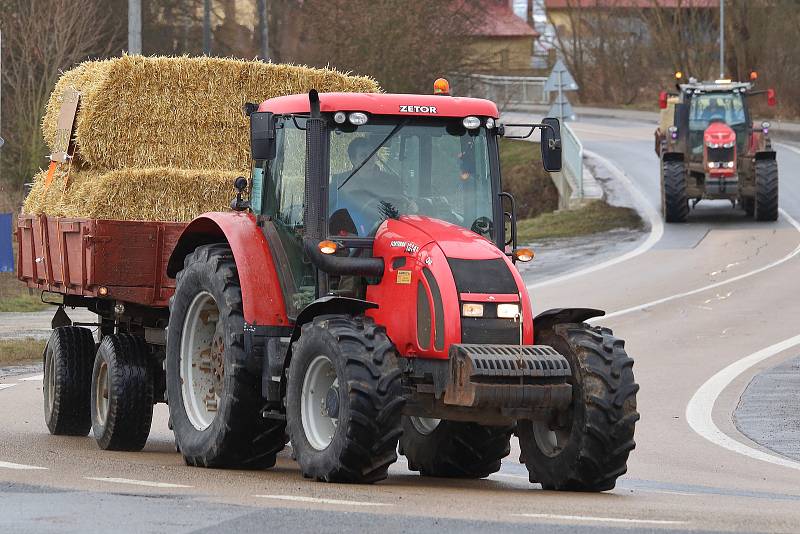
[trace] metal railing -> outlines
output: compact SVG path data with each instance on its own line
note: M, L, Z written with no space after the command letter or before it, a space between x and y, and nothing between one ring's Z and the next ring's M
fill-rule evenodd
M503 109L517 105L549 104L548 94L544 92L546 77L507 76L474 74L457 76L458 82L457 87L462 88L459 92L466 96L489 99L495 102L499 108Z
M579 201L583 200L583 147L581 142L567 123L562 122L561 126L562 140L562 154L563 164L562 168L568 179L573 185Z

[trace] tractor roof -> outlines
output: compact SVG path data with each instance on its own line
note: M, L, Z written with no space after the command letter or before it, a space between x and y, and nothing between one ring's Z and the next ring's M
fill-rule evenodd
M746 82L734 82L726 80L718 80L716 81L710 81L686 83L679 85L682 92L690 91L703 93L712 92L734 92L749 91L752 87L752 83Z
M448 117L482 116L499 118L499 113L495 104L488 100L471 98L436 95L365 93L319 93L321 112L358 111L381 115ZM260 104L259 111L266 111L278 114L310 113L309 97L305 93L268 99Z

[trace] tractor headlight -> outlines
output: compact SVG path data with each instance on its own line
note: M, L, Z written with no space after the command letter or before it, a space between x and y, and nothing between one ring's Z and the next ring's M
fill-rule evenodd
M462 315L465 317L483 317L484 309L483 304L479 303L462 303Z
M349 122L355 126L359 126L367 123L368 119L367 115L362 112L352 112L348 117Z
M725 163L725 165L726 167L731 169L734 168L735 161L729 161Z
M724 149L725 148L731 148L733 147L735 143L733 142L728 142L730 143L725 143L722 145Z
M715 149L720 147L721 146L717 143L708 142L707 145L710 148Z
M469 116L462 119L462 123L465 128L470 130L478 128L480 126L481 122L479 118L474 116Z
M518 317L520 313L518 304L502 303L504 304L498 304L497 309L497 314L498 318L503 318L512 319Z

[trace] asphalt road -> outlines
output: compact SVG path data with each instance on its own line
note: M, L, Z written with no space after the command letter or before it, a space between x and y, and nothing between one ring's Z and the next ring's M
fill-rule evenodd
M800 154L780 147L782 217L777 223L753 223L724 203L698 206L687 224L662 227L656 220L653 237L627 253L625 261L584 272L549 281L529 275L534 308L585 306L607 309L611 316L599 321L627 340L627 350L635 359L640 419L628 471L613 491L597 494L547 492L529 483L516 449L498 472L487 480L465 481L425 478L409 472L402 461L393 466L388 480L373 486L321 484L303 479L286 450L273 470L252 472L187 468L175 452L164 405L158 405L150 439L143 453L100 452L91 438L50 437L42 420L42 383L33 376L3 377L0 399L0 531L60 532L93 530L181 532L196 530L339 532L357 530L394 532L430 530L459 531L607 532L611 530L797 532L800 521L800 464L744 436L732 419L743 392L754 377L781 366L800 355L797 320L800 309L796 281L800 273L800 232L789 217L800 220L800 193L796 188ZM653 210L659 206L657 161L652 149L652 125L628 121L592 120L573 125L587 148L605 158L636 186Z

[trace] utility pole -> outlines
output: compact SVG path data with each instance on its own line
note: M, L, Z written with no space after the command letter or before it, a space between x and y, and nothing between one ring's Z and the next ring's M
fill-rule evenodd
M258 11L260 27L260 53L262 61L268 62L270 59L269 47L268 8L267 0L258 0Z
M720 28L720 39L719 62L719 78L722 79L725 77L724 59L724 51L725 47L724 38L724 30L725 24L724 19L724 0L720 0L720 20L719 24Z
M204 53L207 57L211 55L211 0L204 0L203 36L203 47Z
M141 0L128 0L128 54L142 54L142 34L141 36L142 26Z

